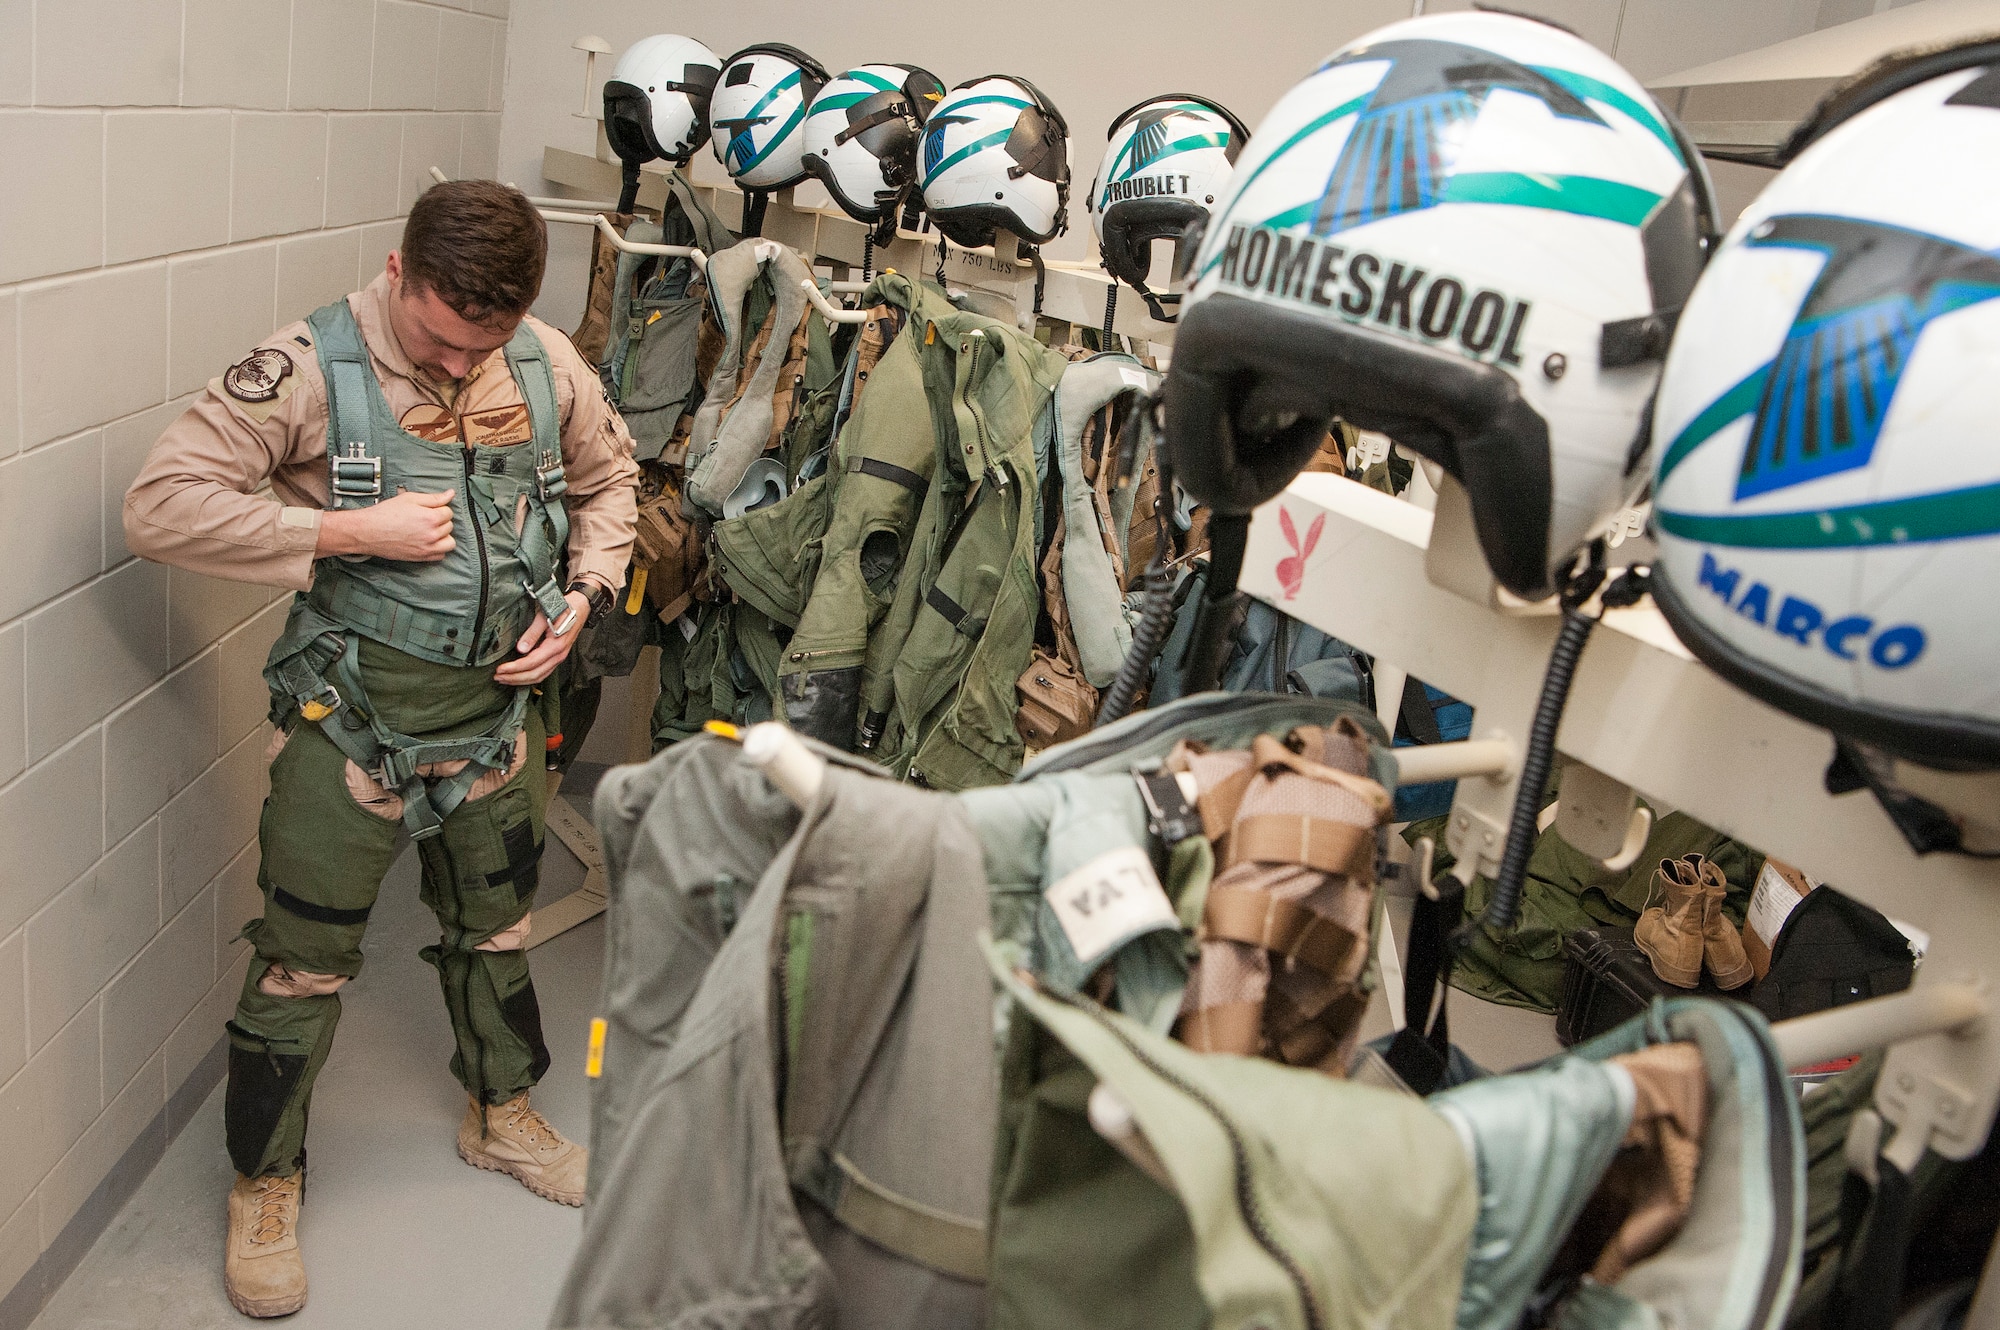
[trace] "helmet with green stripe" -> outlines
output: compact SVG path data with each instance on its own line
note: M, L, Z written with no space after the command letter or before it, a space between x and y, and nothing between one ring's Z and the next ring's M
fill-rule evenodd
M1383 433L1439 465L1465 491L1485 559L1499 584L1522 598L1549 595L1571 557L1644 488L1645 420L1675 315L1693 286L1715 227L1710 187L1698 157L1667 113L1616 62L1561 27L1516 15L1474 11L1422 17L1384 27L1336 53L1286 95L1256 129L1194 260L1166 393L1168 458L1181 485L1220 513L1245 514L1280 491L1317 449L1331 417Z
M1068 127L1060 112L1033 84L1017 76L989 75L957 85L933 110L922 137L921 186L925 207L941 232L954 243L970 248L990 244L1001 229L1037 245L1064 231L1069 180Z
M1736 221L1689 303L1663 377L1654 423L1654 598L1688 648L1725 678L1768 703L1883 755L1939 769L2000 768L2000 619L1990 598L2000 574L2000 453L1990 443L2000 403L2000 195L2000 39L1891 57L1830 97L1778 156L1790 163ZM1960 819L1932 819L1930 848L1959 848ZM2000 851L1992 784L1983 797L1990 851Z
M745 190L769 191L793 186L805 178L803 127L809 105L828 78L825 68L802 50L778 43L762 43L745 48L726 59L710 99L710 118L714 154L731 177Z
M1086 200L1106 271L1144 294L1151 267L1151 245L1154 240L1195 238L1224 193L1235 162L1249 136L1240 120L1220 104L1192 94L1167 94L1147 99L1116 117L1108 132L1106 152Z
M945 91L942 82L926 70L907 64L871 63L848 70L828 80L810 104L804 126L804 169L827 188L837 205L855 220L890 228L917 180L916 158L922 126Z

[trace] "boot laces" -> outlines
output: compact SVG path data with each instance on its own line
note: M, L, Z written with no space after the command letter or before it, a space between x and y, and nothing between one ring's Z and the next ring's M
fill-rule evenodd
M283 1241L289 1234L296 1215L297 1181L296 1177L264 1177L257 1180L253 1197L256 1207L248 1238L253 1245L265 1245Z
M525 1094L508 1103L497 1106L493 1111L500 1119L498 1127L538 1153L545 1153L560 1146L561 1139L554 1129L538 1111L532 1108Z

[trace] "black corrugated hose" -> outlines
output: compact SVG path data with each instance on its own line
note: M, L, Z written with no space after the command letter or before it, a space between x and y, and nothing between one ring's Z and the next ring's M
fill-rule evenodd
M1531 726L1506 842L1486 908L1479 920L1466 919L1452 935L1453 950L1459 949L1480 925L1495 929L1511 928L1515 920L1529 862L1538 836L1537 822L1553 762L1556 737L1575 670L1598 617L1581 611L1605 579L1602 542L1594 544L1583 567L1567 576L1561 595L1563 626L1552 649L1539 703ZM1648 581L1645 569L1629 569L1604 590L1603 608L1621 608L1636 603L1645 593Z
M1113 338L1118 289L1115 278L1107 286L1100 347L1101 352L1114 350Z
M1172 622L1174 592L1177 576L1169 561L1170 545L1163 532L1153 557L1143 575L1144 600L1140 620L1134 629L1130 648L1101 706L1093 727L1101 727L1124 717L1129 711L1140 687L1164 643Z

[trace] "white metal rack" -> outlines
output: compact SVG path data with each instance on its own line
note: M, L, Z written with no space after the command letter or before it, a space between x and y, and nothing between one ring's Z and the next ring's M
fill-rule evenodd
M1596 817L1595 844L1575 843L1609 860L1628 849L1632 831L1617 802L1634 791L1798 866L1854 897L1930 931L1930 948L1910 993L1852 1005L1776 1027L1781 1052L1796 1066L1874 1047L1890 1048L1875 1106L1896 1133L1893 1154L1912 1161L1926 1146L1949 1158L1967 1158L1982 1147L2000 1101L2000 1023L1991 1014L2000 986L2000 862L1913 853L1868 794L1827 795L1821 778L1833 752L1828 735L1738 692L1691 657L1650 603L1607 613L1582 657L1557 740L1570 792L1594 789L1593 806L1562 822L1567 835ZM1446 479L1436 514L1336 476L1303 475L1253 520L1241 583L1246 592L1377 657L1380 672L1413 674L1475 706L1473 740L1405 760L1405 780L1460 778L1447 839L1468 871L1495 872L1514 795L1520 758L1559 621L1551 606L1519 605L1490 585L1462 493ZM771 198L762 230L843 279L862 266L864 227L836 211L798 206L789 191ZM1034 276L1005 235L993 250L947 250L946 284L1029 307ZM1101 326L1109 276L1091 267L1048 265L1041 314L1088 328ZM617 193L621 176L599 133L600 157L548 146L542 172L549 181L595 199ZM812 761L790 735L760 727L745 753L797 798L810 797ZM905 232L873 255L876 267L928 275L938 267L935 236ZM1276 516L1283 505L1300 531L1323 519L1322 535L1305 556L1303 579L1286 587L1276 570L1292 554ZM1130 298L1117 304L1116 332L1168 349L1174 332ZM2000 1330L2000 1278L1987 1278L1967 1325ZM1092 1120L1145 1164L1143 1139L1119 1139L1117 1105L1092 1103ZM742 197L733 188L696 185L726 222L741 218ZM639 205L658 209L667 194L662 170L643 171ZM580 206L538 198L551 209Z
M814 266L831 266L838 278L861 269L867 228L836 209L800 206L789 189L770 198L761 233L801 252ZM945 276L949 290L982 292L1024 312L1032 307L1035 274L1012 237L1002 235L995 245L972 250L946 245ZM1101 327L1110 277L1094 266L1046 263L1041 312L1045 318L1093 328ZM544 150L543 177L592 199L618 195L622 180L621 167L605 158L550 146ZM939 238L931 232L900 231L896 240L873 251L874 268L928 276L937 269ZM1114 327L1117 334L1165 347L1173 341L1173 326L1153 319L1141 301L1129 292L1117 304ZM741 222L743 197L735 188L695 184L694 188L728 224ZM638 206L657 210L667 196L665 171L657 163L641 171ZM538 199L536 204L556 208L581 208L558 199Z

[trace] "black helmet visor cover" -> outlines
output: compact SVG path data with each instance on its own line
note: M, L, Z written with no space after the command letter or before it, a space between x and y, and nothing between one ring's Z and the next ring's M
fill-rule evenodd
M1226 515L1245 515L1282 491L1316 451L1332 418L1382 433L1444 467L1473 494L1474 524L1489 566L1501 586L1526 599L1548 595L1552 468L1546 421L1524 400L1514 379L1502 369L1382 335L1325 322L1240 296L1217 293L1182 316L1165 391L1166 451L1174 478L1197 500Z
M684 65L681 81L664 83L650 90L617 79L607 81L603 89L606 137L616 156L628 164L663 159L683 165L709 138L708 110L710 99L721 72L720 68L696 64ZM678 92L687 95L696 117L686 142L672 148L659 142L654 130L651 103L652 95Z

